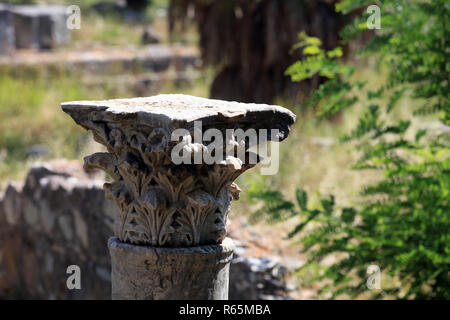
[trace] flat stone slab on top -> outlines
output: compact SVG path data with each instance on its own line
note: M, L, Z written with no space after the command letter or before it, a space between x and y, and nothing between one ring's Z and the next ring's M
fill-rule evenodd
M246 128L280 129L280 141L287 137L290 125L294 123L296 116L290 111L277 105L231 102L227 101L203 98L180 94L163 94L154 96L126 99L117 99L98 101L79 101L62 103L61 105L64 111L73 117L76 122L88 129L93 129L89 124L93 121L112 123L119 122L124 126L128 124L135 125L148 125L154 127L164 127L170 131L177 128L187 128L192 126L194 121L200 120L205 128L216 124L222 127L227 124L238 124Z

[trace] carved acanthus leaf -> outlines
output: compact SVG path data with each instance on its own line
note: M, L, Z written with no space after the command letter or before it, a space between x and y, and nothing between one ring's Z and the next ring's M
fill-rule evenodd
M138 244L157 246L197 245L219 243L226 235L225 227L231 200L239 198L240 189L232 182L241 174L256 163L248 161L252 156L248 148L257 141L240 134L248 129L280 129L280 138L285 139L296 116L282 107L211 100L181 95L163 95L146 98L72 102L62 104L63 110L72 116L76 122L85 128L93 131L95 140L106 146L108 153L97 153L85 158L85 168L98 168L107 172L114 181L104 185L107 197L114 200L120 210L116 223L116 235L123 241ZM225 155L222 161L192 164L188 163L176 164L172 160L172 150L179 141L170 141L175 129L183 129L181 150L186 152L188 160L205 154L210 158L220 155ZM197 139L195 132L202 135L206 129L216 129L217 136L223 135L226 141L212 144L212 139ZM196 121L202 121L204 128L199 130L195 128ZM239 133L229 135L227 129L240 129Z

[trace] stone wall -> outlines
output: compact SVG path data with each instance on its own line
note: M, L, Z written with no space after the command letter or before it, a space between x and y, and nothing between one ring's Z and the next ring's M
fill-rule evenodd
M86 174L77 162L56 161L50 164L36 165L29 171L24 186L9 183L0 206L0 287L7 298L41 298L45 299L108 298L110 289L110 271L106 240L112 233L113 218L116 210L113 204L104 200L104 193L102 188L103 180L97 176ZM66 284L66 267L73 264L79 265L82 273L82 290L68 290Z
M0 195L0 297L8 299L14 298L27 299L33 298L44 299L110 299L110 260L107 248L107 240L113 233L113 222L117 209L111 201L105 199L103 188L104 177L97 172L85 172L78 161L56 160L48 163L37 164L31 168L23 184L10 183L3 195ZM289 298L285 281L286 267L272 257L255 257L247 256L243 241L237 241L237 247L230 271L230 299L267 299ZM67 277L66 270L68 266L74 264L81 267L81 290L69 290L66 285Z

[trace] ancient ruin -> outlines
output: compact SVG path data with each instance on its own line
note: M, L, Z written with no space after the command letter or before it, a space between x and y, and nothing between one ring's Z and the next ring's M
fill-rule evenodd
M83 170L82 165L79 161L59 159L33 164L23 182L9 182L4 194L0 192L0 299L55 299L59 300L76 299L111 299L111 265L106 242L113 233L114 220L118 210L113 201L105 198L105 193L102 187L105 181L105 176L101 171ZM290 255L285 259L276 252L280 244L269 239L253 226L242 226L236 218L228 219L227 230L232 237L236 246L230 268L229 298L234 300L283 299L291 299L293 285L286 276L290 270L302 265L302 261L293 259ZM68 290L65 282L68 276L66 272L68 265L79 265L82 271L81 290Z
M93 132L96 141L106 146L108 152L94 154L85 158L85 168L100 168L109 174L114 182L103 185L107 194L118 206L119 212L115 222L115 238L110 239L109 246L112 259L112 297L119 299L226 299L228 295L228 269L233 247L232 241L226 238L227 233L225 228L231 200L238 198L239 188L232 182L242 173L254 165L244 160L250 157L250 142L246 139L236 140L236 135L223 142L222 149L229 150L244 145L246 150L244 159L230 156L218 163L174 164L172 150L182 142L182 150L187 152L189 158L210 152L211 141L195 142L195 121L201 121L203 130L215 129L223 133L228 129L261 129L276 130L277 135L269 135L269 139L281 141L288 136L290 126L295 122L295 115L283 107L222 101L182 95L159 95L154 97L97 101L84 101L63 103L62 108L80 125ZM180 129L186 130L187 134L178 141L173 139L173 134Z
M12 53L17 49L34 49L38 50L55 48L67 43L70 41L71 37L70 31L66 25L68 14L65 6L49 5L15 5L7 3L0 3L0 54L5 54Z

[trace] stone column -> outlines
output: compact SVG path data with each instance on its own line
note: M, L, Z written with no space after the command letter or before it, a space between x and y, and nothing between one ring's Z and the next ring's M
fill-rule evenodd
M288 110L278 106L239 103L200 98L184 95L159 95L154 97L97 101L84 101L63 103L62 108L80 125L92 132L96 141L106 146L107 152L97 153L85 158L85 168L100 168L109 174L113 181L104 185L108 197L114 200L120 212L115 222L115 237L111 237L108 244L112 261L112 299L227 299L229 266L233 250L232 240L226 237L226 223L231 201L238 198L240 190L233 181L246 170L254 166L259 159L248 149L260 140L247 136L228 132L246 132L250 129L268 129L268 139L281 141L287 137L290 125L295 121L295 115Z

